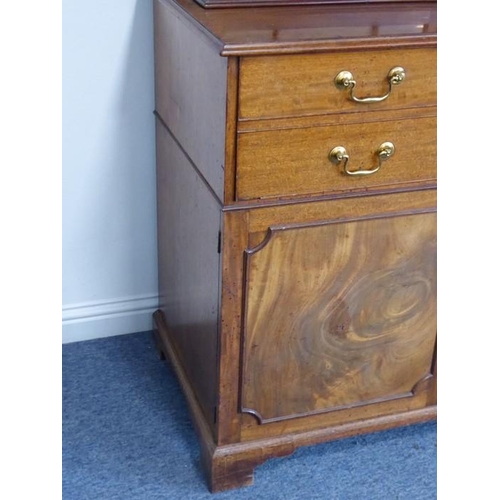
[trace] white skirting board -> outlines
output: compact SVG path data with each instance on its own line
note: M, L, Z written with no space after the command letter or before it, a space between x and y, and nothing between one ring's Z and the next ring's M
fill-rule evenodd
M66 343L93 339L150 330L153 328L152 315L158 306L158 295L144 295L126 298L122 298L112 301L97 301L63 306L62 333L62 342Z

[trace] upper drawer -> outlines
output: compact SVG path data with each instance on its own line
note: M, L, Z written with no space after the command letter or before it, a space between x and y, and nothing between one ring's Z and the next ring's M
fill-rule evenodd
M239 116L242 120L254 119L289 117L375 110L383 110L431 106L436 105L436 49L406 49L393 50L278 56L252 57L243 58L240 67ZM405 77L402 83L393 86L390 94L384 101L373 103L359 103L350 99L350 90L339 90L334 83L337 75L342 71L349 71L356 83L353 93L355 97L359 98L384 96L389 91L388 74L391 68L402 67L405 71Z
M238 133L236 193L238 200L317 194L405 185L416 183L434 183L436 178L436 117L422 117L379 122L254 132ZM379 155L379 147L389 141L394 147L394 154L388 158ZM329 154L335 147L343 147L347 156L337 162L335 158L329 160ZM349 175L346 171L353 172L360 170L373 173Z

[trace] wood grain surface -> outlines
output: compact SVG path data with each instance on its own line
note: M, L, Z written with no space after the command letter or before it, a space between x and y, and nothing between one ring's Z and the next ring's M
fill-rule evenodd
M388 215L410 214L414 212L422 212L435 211L437 199L437 192L436 188L413 192L400 192L389 194L349 197L334 199L312 201L308 203L294 204L283 204L270 207L257 207L248 211L248 224L249 238L255 247L258 243L253 241L252 234L258 232L268 232L269 227L287 227L291 225L301 226L350 220Z
M248 252L246 301L247 305L244 336L242 390L242 410L251 413L263 422L377 402L402 397L411 397L418 383L430 376L436 337L436 215L431 213L288 229L280 228L271 229L266 240L258 247Z
M155 85L155 109L195 165L222 202L224 194L224 175L226 112L227 58L220 57L217 49L200 31L197 27L186 22L178 16L170 3L154 0Z
M254 468L267 459L292 453L297 447L431 419L436 417L436 177L435 173L436 63L437 28L435 3L402 1L280 7L204 9L193 0L155 0L155 80L157 128L158 236L160 310L155 313L156 342L162 355L170 360L186 396L201 443L201 464L212 492L252 483ZM337 90L332 82L339 70L350 70L357 82L356 95L360 97L385 94L387 71L394 66L404 66L408 77L383 103L366 106L350 102L348 93ZM397 151L373 177L351 179L339 174L340 168L328 160L328 151L340 144L348 150L351 169L375 167L377 146L386 141L394 142Z
M220 326L218 349L219 354L218 425L217 444L226 444L239 441L240 435L240 416L238 412L239 380L239 360L241 333L242 297L243 292L241 280L244 261L244 250L248 245L248 234L246 229L248 222L248 213L244 211L237 211L229 213L224 213L222 218L221 291Z
M215 492L252 484L254 468L269 458L288 455L298 447L348 437L362 432L383 430L398 426L421 422L436 418L436 407L421 408L388 414L381 414L371 418L359 419L354 422L345 422L340 425L318 429L303 427L296 430L293 434L259 438L250 441L225 445L217 445L214 441L212 432L206 421L185 371L171 342L171 335L165 325L161 311L157 311L154 315L155 330L154 335L158 341L158 347L163 356L168 358L184 391L194 426L200 440L202 469L206 475L210 491ZM274 424L268 424L268 426L259 426L259 429L268 428Z
M426 118L333 126L246 133L239 134L236 191L238 200L307 194L317 194L347 190L355 190L401 184L427 183L436 179L436 118ZM332 163L328 155L333 147L342 146L347 150L350 170L364 169L371 170L378 166L377 148L387 140L395 145L395 154L384 162L378 172L370 175L353 177L343 173L343 164Z
M276 5L283 6L318 5L331 4L344 4L361 3L365 4L373 2L381 3L386 2L403 2L409 0L194 0L205 8L225 8L234 6L235 7L251 7L274 6ZM436 0L417 0L415 1L428 2L432 2Z
M416 49L414 50L390 50L363 52L276 56L242 58L240 69L239 118L246 119L286 117L375 110L432 106L436 105L436 49ZM382 102L367 104L357 103L350 99L348 91L338 89L333 83L338 72L346 70L352 73L356 83L354 95L358 97L373 97L385 95L389 89L387 78L388 71L397 66L404 67L407 76L400 85L394 86L390 96Z
M235 198L236 158L237 130L237 108L238 104L237 100L239 80L239 58L235 57L228 57L226 109L225 153L224 176L224 202L229 203L234 202Z
M159 295L159 304L165 324L169 331L172 344L176 350L209 425L215 434L214 416L217 396L217 348L219 293L219 272L218 233L220 226L220 206L162 123L158 119L156 124L157 166L157 200Z
M437 20L437 11L435 2L423 2L372 3L368 8L366 4L295 6L291 8L275 7L262 7L242 10L241 8L205 9L192 0L160 0L175 7L179 15L184 17L206 35L218 49L222 55L252 55L320 52L344 50L393 48L426 47L436 46Z

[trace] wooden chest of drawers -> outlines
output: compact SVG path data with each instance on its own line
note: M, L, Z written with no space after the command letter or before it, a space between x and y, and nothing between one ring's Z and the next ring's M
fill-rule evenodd
M155 0L155 56L160 309L154 314L156 346L172 363L185 393L200 438L203 463L212 492L252 483L254 468L268 458L290 454L299 446L436 418L436 9L433 3L409 3L205 10L191 0Z

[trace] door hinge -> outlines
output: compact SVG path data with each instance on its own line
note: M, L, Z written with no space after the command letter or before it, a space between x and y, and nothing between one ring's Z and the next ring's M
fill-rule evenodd
M217 250L220 255L221 251L221 231L219 231L218 234L218 250Z

